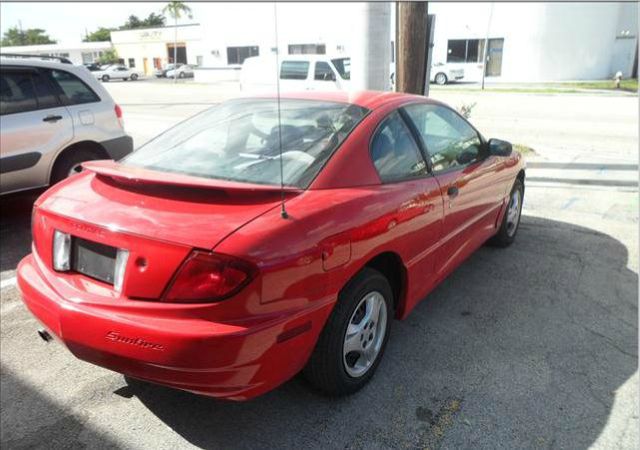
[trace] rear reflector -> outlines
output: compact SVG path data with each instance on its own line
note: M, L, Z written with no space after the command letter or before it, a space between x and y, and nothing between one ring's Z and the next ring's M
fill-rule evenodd
M53 247L53 268L57 271L66 271L70 270L71 237L69 234L54 230Z
M213 302L222 300L231 296L238 292L254 278L257 272L257 268L248 262L230 256L199 251L194 251L179 269L163 297L163 301L184 303L193 302Z
M122 129L123 128L124 130L124 126L123 115L121 107L117 104L116 103L114 110L115 110L115 114Z

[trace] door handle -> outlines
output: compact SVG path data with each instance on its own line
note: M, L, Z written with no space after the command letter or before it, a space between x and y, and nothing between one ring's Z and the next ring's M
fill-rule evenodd
M41 119L45 122L56 122L60 120L62 120L63 117L59 115L49 115Z
M457 186L450 186L447 191L447 195L452 198L456 197L459 193L459 190Z

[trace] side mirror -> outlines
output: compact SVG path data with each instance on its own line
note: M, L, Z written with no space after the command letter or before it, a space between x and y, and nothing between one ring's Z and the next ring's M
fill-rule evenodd
M512 144L506 141L501 140L492 138L488 142L488 149L489 155L494 156L498 156L505 157L511 155L512 151Z

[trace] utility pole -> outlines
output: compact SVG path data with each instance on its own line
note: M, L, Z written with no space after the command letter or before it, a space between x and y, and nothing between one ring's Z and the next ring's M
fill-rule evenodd
M427 70L428 32L427 28L428 18L428 2L396 2L396 19L396 91L401 92L424 95L425 91Z
M358 10L354 13L353 28L353 35L359 37L354 43L353 47L350 51L351 55L351 75L350 88L354 90L388 90L390 85L389 71L390 67L391 40L390 36L391 18L391 11L389 2L368 2L357 6Z
M491 3L489 17L487 25L487 30L484 43L482 74L481 90L484 90L485 84L485 79L487 59L488 55L489 37L491 23L492 19L494 3Z

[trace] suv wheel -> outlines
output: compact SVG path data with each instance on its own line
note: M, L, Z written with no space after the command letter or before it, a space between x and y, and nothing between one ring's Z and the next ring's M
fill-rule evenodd
M136 81L138 79L138 75L134 73L135 74L132 74L130 78L132 81Z
M99 159L101 158L93 151L82 149L72 150L61 155L55 163L52 171L51 180L51 186L66 178L81 172L82 170L81 164L84 162Z
M365 268L352 280L347 285L339 295L336 305L319 338L313 353L304 371L304 375L314 387L328 395L349 395L361 389L373 376L382 357L389 335L393 309L393 293L388 281L380 272L370 268Z
M104 82L108 82L110 79L109 75L106 75L106 74L102 76L101 79Z

